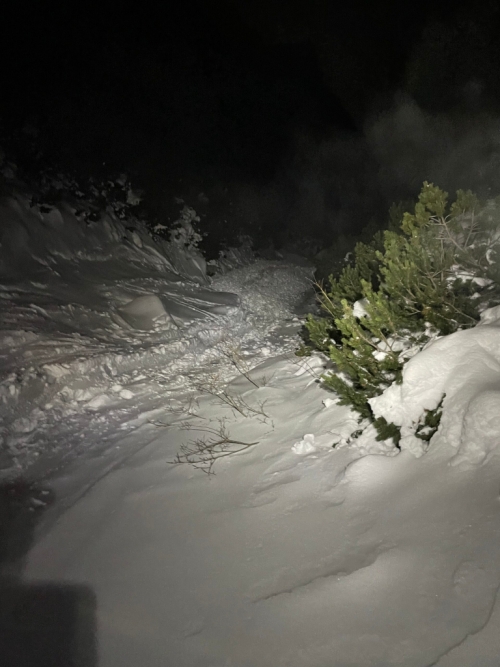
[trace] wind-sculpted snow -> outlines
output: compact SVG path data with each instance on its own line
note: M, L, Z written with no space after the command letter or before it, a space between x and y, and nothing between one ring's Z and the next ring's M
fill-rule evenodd
M164 403L166 390L190 392L196 376L220 366L223 377L235 371L230 362L217 348L223 341L227 348L248 339L249 354L266 345L269 332L276 326L275 297L272 285L262 285L262 300L242 306L244 275L223 278L227 287L210 287L203 258L195 249L186 249L181 245L153 239L137 220L123 222L110 213L95 223L79 219L75 208L64 202L55 207L30 207L27 199L20 196L0 203L1 234L0 259L0 399L2 407L0 467L8 474L20 466L23 470L48 453L71 452L83 440L88 447L135 419L135 415L153 411ZM288 307L280 309L279 317L292 320L294 308L309 289L310 268L274 263L272 268L260 264L261 281L265 281L267 271L289 275L282 286L289 299ZM291 340L291 330L282 334Z
M206 283L205 264L201 254L195 252L183 253L182 247L150 236L143 224L136 220L120 221L111 211L102 215L99 220L93 222L81 217L75 205L63 202L55 206L36 206L31 204L27 196L18 195L0 202L1 235L0 262L0 274L3 280L35 278L39 275L59 276L59 265L64 266L64 262L107 262L111 260L121 260L122 270L130 263L138 270L148 271L152 268L160 269L168 281L179 282L184 278L201 283Z

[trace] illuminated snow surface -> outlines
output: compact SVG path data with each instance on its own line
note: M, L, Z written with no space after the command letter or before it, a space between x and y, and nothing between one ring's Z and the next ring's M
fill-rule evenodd
M3 477L23 469L56 497L43 515L25 565L23 581L87 586L95 595L99 667L389 667L498 667L500 609L494 607L500 579L500 321L491 310L477 328L439 339L408 363L403 383L373 402L375 411L402 425L405 438L402 454L367 433L351 443L348 436L359 427L351 413L316 383L324 363L318 356L300 361L291 354L310 293L310 269L294 258L245 264L204 284L201 259L169 258L143 235L124 239L119 222L110 219L106 239L94 240L93 253L85 251L71 226L71 212L52 229L44 223L45 247L39 240L42 218L11 202L1 215L17 215L16 227L29 230L4 257L2 297L3 429ZM223 427L232 440L253 445L216 463L212 477L188 465L170 464L182 447ZM423 409L436 407L445 392L443 424L424 454L415 441L411 426ZM46 245L57 237L59 255ZM241 411L227 407L228 396Z

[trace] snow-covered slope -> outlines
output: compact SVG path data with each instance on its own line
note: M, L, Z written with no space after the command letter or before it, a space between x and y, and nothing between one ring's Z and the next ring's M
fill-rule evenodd
M157 429L150 444L109 472L69 509L31 551L25 573L26 582L50 581L69 586L85 585L95 594L100 666L132 665L268 667L385 666L427 667L449 652L445 665L469 667L498 665L495 651L499 648L496 633L466 661L455 648L489 621L500 580L500 520L498 487L500 456L490 454L488 465L451 466L456 448L434 446L419 460L407 452L396 456L366 455L355 446L331 447L358 426L349 411L328 401L313 377L322 370L319 359L296 362L279 356L255 368L249 376L258 387L241 375L226 388L228 395L242 398L247 406L264 406L265 418L230 411L220 398L200 393L196 405L172 406L162 416L169 427ZM242 452L218 461L212 479L187 465L170 465L183 446L206 437L222 423L234 441L253 444Z
M239 346L246 340L247 354L259 353L262 346L272 349L272 341L262 342L277 323L294 317L294 309L311 289L306 280L312 270L303 263L260 262L243 275L236 273L209 286L202 255L180 243L153 240L137 220L122 222L110 211L100 222L82 221L74 205L62 204L56 207L32 207L27 197L19 195L0 204L1 233L0 260L0 404L2 408L0 469L10 476L14 469L25 469L52 452L57 463L63 455L74 453L78 441L88 450L104 439L133 428L134 420L165 405L167 391L190 392L194 379L185 376L203 373L204 366L232 366L215 346ZM282 334L289 339L288 348L292 349L290 331ZM284 293L278 299L275 293L278 288Z
M403 382L372 402L376 412L403 426L403 452L375 439L368 428L358 440L350 436L360 427L355 416L317 382L326 362L318 356L299 360L291 354L310 289L310 268L296 259L256 262L225 273L206 285L201 259L174 253L110 217L105 231L93 229L92 254L72 228L74 212L51 213L57 226L18 201L6 204L5 216L16 221L4 242L2 329L4 380L2 386L5 476L26 468L30 483L6 488L29 520L21 521L7 511L2 535L13 548L4 552L2 572L9 577L0 597L13 613L3 615L43 652L69 647L65 664L75 663L71 652L95 653L99 667L279 667L498 667L500 651L496 597L500 582L500 421L500 312L486 311L481 326L437 340L407 364ZM425 453L415 435L416 424L425 409L434 409L444 395L443 418ZM217 459L210 477L183 460L207 467L206 455L240 451ZM34 621L19 601L35 597ZM21 579L20 557L31 544Z

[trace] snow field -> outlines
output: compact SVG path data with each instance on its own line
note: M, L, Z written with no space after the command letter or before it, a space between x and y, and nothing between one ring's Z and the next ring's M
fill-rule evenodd
M292 256L285 261L259 261L216 277L208 288L201 257L153 241L137 226L131 230L110 214L105 224L83 229L75 211L66 206L43 213L20 198L0 210L7 231L1 239L2 317L0 325L1 477L23 474L51 492L31 499L47 507L33 536L21 581L86 586L95 599L99 667L223 667L497 667L499 651L497 591L500 583L499 440L500 332L497 308L483 314L483 325L435 341L406 364L403 382L372 401L374 411L403 427L402 453L389 442L377 442L370 427L355 441L350 436L360 428L356 417L317 383L325 362L318 356L300 360L292 355L301 318L310 297L310 269ZM234 441L250 444L239 453L217 460L211 477L187 464L171 464L186 446L198 448L223 430ZM444 393L443 418L428 448L414 435L423 410L436 408Z
M258 262L249 274L236 274L220 279L229 289L207 287L197 250L153 240L137 223L124 223L109 213L101 223L82 223L73 208L66 204L43 213L22 197L2 203L0 213L4 221L0 259L3 304L0 328L0 405L3 411L0 426L0 477L8 478L28 469L36 477L89 451L102 451L102 441L118 440L141 424L141 415L152 415L164 405L169 392L189 394L206 374L222 383L235 374L234 364L218 348L243 348L248 361L294 347L298 321L294 308L310 290L305 277L311 275L311 267L274 262ZM248 279L259 298L248 298ZM276 286L282 291L282 302L276 295ZM278 332L275 325L287 321Z
M158 432L155 440L109 473L74 505L30 552L26 578L86 584L97 594L100 665L230 665L239 666L314 665L429 665L488 623L500 580L499 456L492 457L488 466L451 467L455 449L435 447L419 460L407 452L396 456L366 456L353 445L331 449L341 423L357 427L347 408L323 403L325 395L308 371L302 372L294 359L272 358L250 372L253 380L265 377L265 386L255 387L243 377L236 378L226 389L251 404L266 400L267 424L229 411L212 396L199 396L194 424L200 426L225 418L233 438L260 443L242 453L216 462L214 478L186 466L172 466L168 463L193 431L182 428L183 415ZM308 450L296 446L305 440L314 446Z

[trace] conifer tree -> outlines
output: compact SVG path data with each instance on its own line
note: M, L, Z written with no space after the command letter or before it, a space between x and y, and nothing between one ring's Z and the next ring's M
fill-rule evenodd
M476 197L470 192L459 191L455 200L450 206L447 193L425 181L413 213L405 212L398 230L394 225L382 234L376 234L371 243L357 243L352 264L345 267L337 277L329 276L329 286L318 285L318 297L323 317L309 316L306 323L309 345L302 348L302 354L315 348L327 354L335 365L335 370L324 376L324 384L338 394L340 404L350 405L361 417L373 421L381 439L392 437L396 443L399 438L398 428L382 419L374 420L368 400L381 393L394 382L401 382L403 364L433 337L452 333L458 329L472 326L479 320L479 310L495 298L493 267L500 241L496 203L481 207Z

